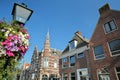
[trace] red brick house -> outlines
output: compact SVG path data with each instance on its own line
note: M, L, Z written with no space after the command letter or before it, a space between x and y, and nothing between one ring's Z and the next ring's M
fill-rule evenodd
M87 80L89 79L88 68L89 63L87 63L88 61L88 51L89 47L88 45L89 41L83 37L81 33L78 31L74 34L73 38L69 41L69 42L67 46L62 53L62 55L60 57L59 66L60 70L61 80Z
M60 76L59 73L59 57L61 53L61 52L60 50L56 50L56 49L50 47L50 44L49 31L46 36L46 40L45 41L43 50L40 52L38 51L37 47L35 47L31 61L30 72L30 78L27 80L54 80L52 79L58 80Z
M109 5L107 4L105 5L99 9L100 17L97 24L93 34L90 41L90 64L91 62L90 67L91 65L90 73L91 75L90 76L91 80L120 80L120 11L116 10L114 10L110 9Z

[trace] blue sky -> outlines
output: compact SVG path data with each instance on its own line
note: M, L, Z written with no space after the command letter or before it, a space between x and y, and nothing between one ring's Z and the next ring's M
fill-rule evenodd
M109 3L111 8L113 9L120 10L120 4L119 6L120 0L1 0L0 5L0 19L6 18L5 19L8 21L12 21L12 17L11 13L15 2L19 4L20 4L23 2L31 9L34 11L30 19L26 24L25 27L28 28L29 33L31 37L30 42L29 50L27 52L24 57L24 61L30 63L33 52L35 45L39 46L38 47L38 49L40 52L43 48L44 43L47 31L48 31L49 28L50 36L51 47L54 48L61 50L63 50L71 39L76 31L78 31L82 32L83 36L90 40L91 37L95 27L99 18L99 14L98 9L102 6L107 3Z

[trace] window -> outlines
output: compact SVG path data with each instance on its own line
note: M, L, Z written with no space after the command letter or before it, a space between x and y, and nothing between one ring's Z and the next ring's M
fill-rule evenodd
M63 75L63 80L68 80L68 75L69 74L65 73Z
M80 58L84 57L83 51L82 53L78 53L78 58Z
M45 57L44 60L44 68L47 68L48 66L48 58Z
M74 56L70 56L70 66L75 66L75 56L73 55Z
M102 45L98 45L100 46L96 46L94 49L94 52L96 59L100 59L104 57L104 53Z
M42 80L48 80L48 76L45 74L43 75L42 76Z
M67 57L66 57L62 59L62 68L66 68L68 66L67 61Z
M75 80L75 73L71 73L71 80Z
M87 68L83 68L85 69L82 68L80 69L78 69L77 72L77 77L78 75L77 80L89 80L88 73L88 72Z
M57 64L58 66L56 59L54 62L54 68L57 68Z
M108 33L116 29L117 29L117 28L114 21L112 20L104 24L104 26L106 33Z
M109 43L110 49L112 53L112 55L120 55L120 39L116 39L118 40L114 40L110 42Z
M97 72L98 72L98 76L99 80L110 80L110 78L109 73L107 68L101 68L103 69L98 69Z
M67 62L67 57L66 57L62 59L63 62Z
M117 67L116 70L118 79L120 80L120 67Z
M32 79L34 79L35 75L36 74L32 73Z
M77 45L77 42L78 41L74 40L70 42L69 46L70 50L74 49Z

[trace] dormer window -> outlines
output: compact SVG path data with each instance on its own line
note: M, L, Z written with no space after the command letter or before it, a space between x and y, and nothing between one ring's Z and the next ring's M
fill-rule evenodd
M77 41L75 40L73 40L69 42L69 48L70 50L75 49L77 45Z

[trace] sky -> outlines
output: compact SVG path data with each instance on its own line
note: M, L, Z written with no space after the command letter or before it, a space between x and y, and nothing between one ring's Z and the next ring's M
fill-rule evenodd
M14 3L18 3L19 4L24 3L26 4L28 8L32 9L34 11L32 15L25 25L24 27L29 29L28 30L28 31L31 37L30 40L30 44L29 49L26 53L24 57L24 61L30 63L32 55L33 55L34 48L37 44L38 50L39 51L41 51L43 49L46 36L46 35L49 29L50 37L50 42L51 48L54 48L63 51L68 43L72 38L73 37L75 32L78 31L80 31L84 37L90 40L91 37L95 28L100 15L98 9L107 3L110 5L111 9L120 10L120 0L0 0L0 19L4 19L9 22L12 21L12 17L11 13L13 8Z

